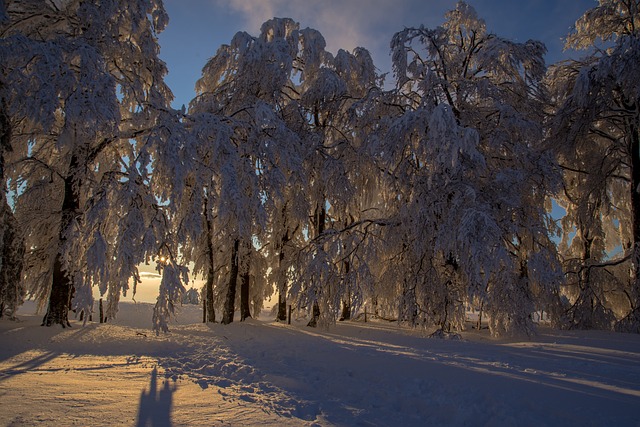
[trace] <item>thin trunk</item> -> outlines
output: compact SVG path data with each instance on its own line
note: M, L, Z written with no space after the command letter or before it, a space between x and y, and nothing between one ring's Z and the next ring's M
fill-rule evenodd
M9 118L7 114L8 109L4 97L0 101L0 178L4 184L4 154L3 153L12 151L11 143L12 135L12 130ZM4 86L0 83L0 90Z
M579 275L580 290L583 294L585 290L590 290L591 286L591 272L589 268L584 268L590 263L591 253L591 249L593 242L592 238L585 237L583 244L583 261L582 270L580 276Z
M206 294L205 297L202 298L202 310L203 314L202 323L206 323L207 321L207 305ZM206 293L206 290L205 291Z
M569 318L571 322L570 327L580 329L610 329L612 322L616 320L613 312L605 306L604 301L601 297L601 289L598 288L598 283L592 280L590 267L593 245L593 238L589 236L588 230L582 233L583 238L582 247L582 260L578 274L578 296L575 302L568 310Z
M342 313L340 319L338 319L342 321L351 319L351 297L349 289L349 283L347 283L347 292L345 297L342 302ZM345 271L345 280L348 281L350 270L350 261L344 261Z
M213 293L213 287L214 277L213 268L209 268L207 276L207 280L205 284L205 294L204 307L203 309L205 322L212 323L216 322L214 302Z
M320 236L325 230L326 212L324 197L322 203L316 206L315 218L316 226L316 236ZM317 293L316 297L313 303L312 310L312 319L308 322L307 326L316 327L320 316L320 309L317 298Z
M77 188L74 184L74 178L78 168L78 159L74 154L71 159L68 176L64 179L64 197L62 205L62 216L59 234L59 239L60 245L54 261L51 291L49 297L49 301L47 313L44 317L42 325L46 326L50 326L54 324L59 324L63 326L70 326L68 319L68 313L70 308L73 291L73 286L72 281L63 267L63 255L61 251L66 239L66 234L68 230L72 225L74 217L79 209L79 197L77 193Z
M316 220L317 236L319 236L323 233L325 229L326 215L326 209L324 199L322 203L322 204L316 207Z
M214 272L214 253L212 240L213 236L213 225L211 219L209 218L207 209L208 203L208 198L205 198L205 210L204 214L206 219L207 233L207 258L208 262L207 279L205 286L205 312L203 316L205 316L205 322L215 323L216 319L213 294Z
M244 255L247 257L247 261L244 265L244 270L240 278L240 320L243 321L251 317L250 310L250 256L250 247L248 247L247 253Z
M631 177L632 175L631 192L632 208L631 213L633 228L633 242L636 255L633 259L638 259L637 253L640 253L640 137L636 126L631 126L630 132L631 134ZM640 299L640 269L640 263L634 262L634 290ZM637 305L635 309L640 309Z
M287 306L286 302L287 282L287 277L286 272L282 271L285 256L284 251L284 247L289 240L290 240L288 230L287 231L281 240L281 246L279 256L279 260L280 278L281 282L279 285L278 301L278 305L277 320L282 321L287 320Z
M9 119L6 113L6 102L2 97L0 107L0 182L5 182L4 177L4 151L10 149L11 137L11 129ZM4 292L3 286L7 286L9 284L0 282L0 318L4 316L5 303L3 294ZM5 259L3 258L0 262L0 273L2 273L2 269L4 266ZM6 197L0 197L3 205L6 205ZM0 209L5 209L9 212L8 206L2 206ZM2 253L6 252L4 247L1 248ZM8 244L3 239L2 244L4 245ZM3 86L0 81L0 90Z
M238 258L239 240L236 239L233 246L231 258L231 266L229 274L229 284L223 310L223 316L221 322L223 324L229 324L233 322L235 307L235 301L238 270Z

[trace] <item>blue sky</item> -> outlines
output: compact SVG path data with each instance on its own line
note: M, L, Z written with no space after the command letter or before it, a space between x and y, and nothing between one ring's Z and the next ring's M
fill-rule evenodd
M169 27L160 35L161 57L169 67L167 81L175 96L174 107L179 108L195 97L194 86L207 60L214 55L220 45L229 43L235 33L242 30L257 36L261 23L273 17L289 17L299 22L302 28L309 27L319 30L326 39L328 50L334 53L340 48L350 50L359 46L367 48L371 53L377 67L383 72L390 71L389 43L394 33L408 27L423 25L432 28L444 23L444 13L454 8L457 0L164 0L170 18ZM543 40L549 51L546 58L548 64L575 54L562 52L563 40L576 20L584 11L598 4L593 0L468 0L487 24L488 30L500 36L521 42L531 39Z

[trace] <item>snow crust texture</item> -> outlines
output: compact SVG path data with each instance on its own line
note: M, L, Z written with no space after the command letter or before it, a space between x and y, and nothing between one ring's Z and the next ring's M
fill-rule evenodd
M240 426L262 425L285 426L491 425L550 426L562 425L603 426L638 426L637 410L640 399L640 335L589 331L560 332L542 329L539 336L529 341L491 339L486 330L463 332L460 340L429 338L428 332L402 328L393 323L344 321L327 329L306 328L303 324L284 325L266 320L250 320L226 325L197 323L201 315L197 306L183 306L169 334L154 335L149 324L153 305L122 303L118 320L110 324L75 324L69 329L39 327L40 316L23 315L19 321L0 321L0 425L23 426L39 425Z

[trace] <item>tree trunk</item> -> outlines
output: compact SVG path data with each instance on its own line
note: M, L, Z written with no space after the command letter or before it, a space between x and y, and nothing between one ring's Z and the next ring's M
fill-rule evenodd
M205 286L205 312L203 316L205 316L205 322L215 323L216 319L214 304L213 290L214 276L215 275L214 268L214 253L212 240L213 236L213 225L211 220L208 215L208 198L205 198L205 210L204 214L206 219L207 233L207 257L208 262L207 279Z
M243 270L242 274L240 278L240 320L243 321L248 318L251 318L250 309L250 272L251 250L250 243L246 245L246 252L244 255L247 259L246 263L243 263Z
M312 317L310 321L308 322L307 326L312 327L317 327L319 318L320 316L320 309L317 300L313 302L312 311Z
M347 300L343 300L342 311L342 312L341 316L339 320L343 321L346 320L350 320L351 318L351 305L349 299L345 299Z
M315 236L320 236L324 232L325 228L326 216L326 210L324 201L323 197L323 202L316 206L315 218L317 235ZM313 327L317 326L320 315L320 309L319 304L317 298L317 291L316 294L316 298L313 303L312 310L312 317L307 326ZM323 250L322 248L319 250Z
M351 297L349 289L349 282L348 284L350 269L350 261L344 261L345 271L344 280L347 281L346 288L347 288L346 295L342 302L342 312L341 316L339 320L342 321L351 319Z
M207 323L207 304L206 295L204 295L202 299L202 311L203 315L202 319L202 323ZM206 289L204 291L206 294Z
M59 239L60 245L54 261L52 280L52 286L49 298L48 309L41 325L50 326L54 324L59 324L63 326L70 326L68 319L68 314L71 304L73 289L72 279L68 275L63 266L63 255L61 251L66 240L66 234L68 230L72 225L74 217L79 209L79 198L77 192L77 188L74 177L79 165L76 155L72 155L68 175L64 180L64 197L62 205L62 216L59 234Z
M630 172L631 178L630 194L631 200L631 216L633 235L633 248L634 254L632 258L633 273L631 294L636 296L633 304L632 311L624 318L619 321L616 326L617 331L626 332L640 333L640 263L636 260L640 259L640 151L640 138L638 126L635 122L629 125L630 138L629 151L631 154L631 168ZM635 121L638 117L632 117L631 120Z
M278 305L277 320L279 321L283 321L287 320L287 311L286 298L285 294L282 290L282 288L281 288L278 294Z
M633 246L636 253L640 252L640 176L640 137L636 126L631 126L630 132L631 144L630 150L631 156L631 175L632 179L631 188L632 209L631 214L633 226ZM640 283L640 264L634 262L635 284L635 290L640 290L639 281ZM638 259L637 255L634 259Z
M229 324L233 322L235 307L236 288L238 272L238 258L239 240L236 239L233 246L231 258L231 266L229 276L229 284L225 301L221 323L224 324Z
M250 300L249 296L250 284L250 275L248 270L241 275L240 292L240 320L243 321L248 318L251 318L250 309Z
M0 265L0 319L3 315L5 310L8 310L10 318L14 318L17 308L22 302L25 290L21 279L23 266L25 248L24 241L19 232L17 222L7 201L6 194L4 171L5 162L4 153L12 151L11 141L12 137L12 131L5 99L3 97L0 101L0 179L2 192L0 196L0 222L2 226L0 230L0 252L1 256ZM0 82L0 90L4 86Z
M209 268L207 276L207 280L205 284L205 292L204 309L203 307L205 322L212 323L216 323L214 302L213 293L213 287L214 277L213 268Z
M279 256L279 261L280 277L281 283L279 284L278 303L277 321L283 321L287 320L287 306L286 302L287 282L287 276L286 272L281 271L283 267L285 254L284 253L284 247L286 243L290 240L288 230L281 240L281 246Z

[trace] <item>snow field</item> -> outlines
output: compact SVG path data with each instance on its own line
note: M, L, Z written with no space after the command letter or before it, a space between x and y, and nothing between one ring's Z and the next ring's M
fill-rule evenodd
M289 326L261 319L227 325L198 323L201 317L199 306L182 306L170 333L156 336L151 330L152 305L123 303L116 321L106 324L91 323L83 327L76 321L71 329L39 327L40 316L30 314L30 303L22 309L19 322L0 320L0 425L28 426L33 425L207 425L224 426L277 425L294 426L487 425L554 426L558 425L629 426L640 425L640 336L592 331L561 332L543 329L533 340L493 340L485 330L464 332L460 341L427 338L429 331L409 330L389 322L343 322L327 329L306 328L302 323Z

